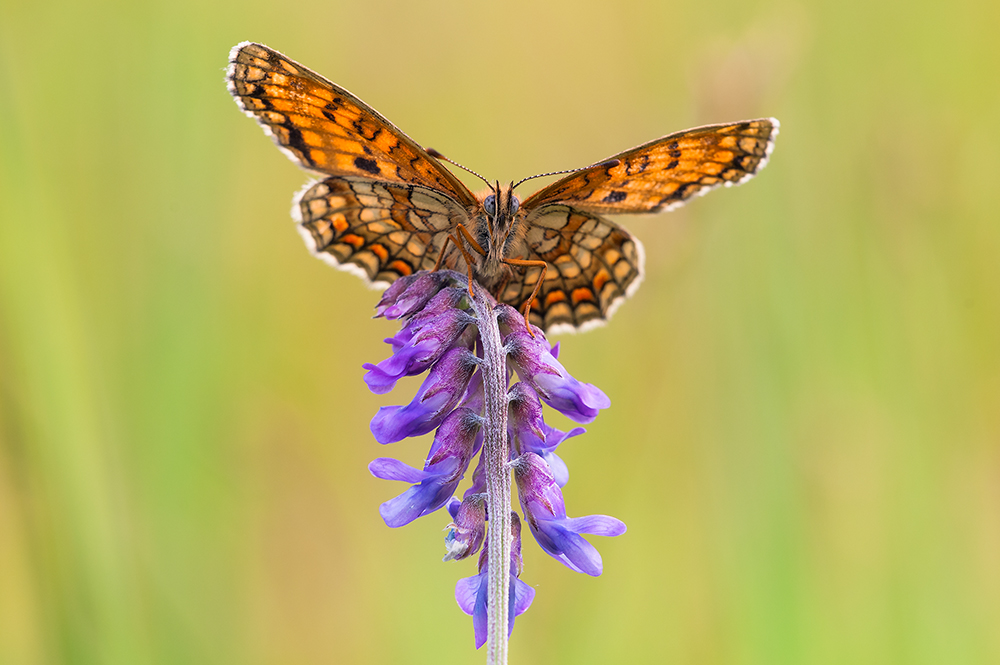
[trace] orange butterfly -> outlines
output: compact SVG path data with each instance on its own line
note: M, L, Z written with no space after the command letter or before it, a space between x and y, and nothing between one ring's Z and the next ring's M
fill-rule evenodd
M599 215L603 213L650 213L673 209L717 186L743 183L766 165L780 125L776 119L768 118L700 127L668 135L619 154L600 163L574 171L521 202L512 192L520 183L489 185L491 189L476 196L443 165L440 153L424 149L356 96L264 45L244 42L231 49L227 86L244 113L254 118L294 162L320 176L296 195L291 212L313 253L335 266L356 274L375 286L386 286L401 276L442 266L467 272L503 302L524 307L525 318L549 333L584 329L604 323L643 279L642 245L623 228Z

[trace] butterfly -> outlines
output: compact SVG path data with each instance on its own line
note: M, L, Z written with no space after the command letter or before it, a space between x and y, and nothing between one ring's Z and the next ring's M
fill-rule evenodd
M766 118L699 127L664 136L582 169L541 175L568 174L521 201L513 190L531 177L508 185L486 183L490 189L474 195L444 164L461 165L421 146L353 94L267 46L246 41L231 49L226 85L241 109L255 119L289 158L318 177L295 195L291 212L305 241L315 255L336 267L358 275L377 288L416 271L446 268L465 272L501 301L523 309L525 319L547 332L582 330L604 323L643 280L643 246L628 231L601 215L624 213L653 213L670 210L716 187L744 183L767 164L780 125L775 118Z

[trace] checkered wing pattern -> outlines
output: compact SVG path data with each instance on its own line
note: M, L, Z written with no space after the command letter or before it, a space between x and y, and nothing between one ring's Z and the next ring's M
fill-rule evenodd
M475 205L475 198L459 180L413 140L357 97L302 65L263 45L245 41L232 49L227 74L228 88L245 113L256 120L287 156L306 169L321 174L364 177L374 180L421 185L441 191L463 205Z
M779 122L773 117L727 124L711 125L683 131L663 137L619 154L592 167L574 173L537 192L523 202L523 208L528 209L558 202L572 205L578 209L596 213L653 213L676 208L695 196L702 195L719 186L744 183L766 165L779 129Z
M332 177L308 185L296 198L291 211L307 244L315 255L332 265L358 275L374 286L384 287L401 277L421 269L432 269L454 220L466 214L450 197L430 188L350 177Z
M643 250L639 241L617 224L593 214L563 204L551 204L538 209L529 215L526 239L530 259L548 263L545 279L531 307L531 322L548 332L563 332L587 329L602 324L641 282L643 271ZM539 267L515 271L500 294L502 300L516 307L528 300L542 272Z

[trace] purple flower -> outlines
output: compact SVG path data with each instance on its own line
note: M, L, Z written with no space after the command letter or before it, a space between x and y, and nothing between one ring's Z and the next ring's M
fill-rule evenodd
M486 483L484 459L481 455L479 461L473 473L471 486L466 491L463 498L467 498L472 495L485 492L486 488ZM480 432L480 444L482 435Z
M521 380L529 383L543 400L573 420L583 423L591 422L598 415L599 410L610 406L610 400L601 390L591 384L583 384L570 375L551 352L551 348L540 330L534 329L534 337L522 326L514 326L505 339L509 362L513 364ZM508 313L502 316L508 322L512 315ZM516 310L507 307L516 314Z
M459 580L455 591L456 599L461 610L473 618L476 647L478 649L486 642L487 634L488 566L487 555L487 547L483 547L479 559L479 571L477 575ZM523 613L530 607L535 595L535 589L518 579L523 567L521 553L520 522L517 514L512 512L511 516L512 520L511 531L513 540L511 548L509 597L508 604L508 636L512 633L515 617Z
M415 273L410 275L402 276L395 281L385 290L376 306L376 313L375 318L384 316L386 309L396 304L396 303L402 295L414 282L419 277L421 273Z
M520 452L522 446L537 447L537 443L543 443L545 438L543 412L543 408L536 392L531 386L523 382L518 382L508 390L508 434L512 441L512 452L516 447Z
M387 525L394 528L406 525L419 517L436 511L449 500L466 472L473 453L476 437L482 425L482 417L468 409L460 408L452 412L442 423L438 430L422 471L391 458L379 458L370 463L369 470L376 477L389 480L399 480L415 484L399 496L380 505L380 513Z
M473 376L470 382L465 396L462 401L463 405L479 413L483 412L485 404L484 390L482 372L476 372Z
M475 319L462 309L448 308L435 316L427 318L420 326L410 324L395 338L385 340L394 346L393 355L376 365L366 363L363 367L368 370L364 378L371 391L377 394L382 394L390 391L401 376L421 374L439 360L456 342ZM445 290L434 296L448 295L451 290ZM403 332L411 333L403 336ZM470 346L468 342L462 346Z
M401 329L394 338L390 338L386 341L396 347L405 343L433 322L436 318L450 310L460 309L463 313L467 310L457 307L467 291L461 287L448 287L440 290L427 302L423 308L404 318L405 322Z
M624 523L612 517L601 515L572 518L567 517L561 491L545 462L537 454L528 452L513 462L514 473L523 512L534 537L544 551L575 571L598 577L602 571L602 560L597 550L578 534L583 533L606 536L622 535L627 530Z
M541 403L535 390L522 381L512 387L508 394L509 402L508 430L511 442L511 456L515 457L526 452L534 452L543 458L549 466L557 483L561 487L567 484L569 476L568 469L563 461L554 451L557 446L567 439L585 432L585 428L577 427L567 432L563 432L545 423Z
M423 308L428 302L447 282L450 277L449 273L443 272L422 272L397 280L386 291L376 308L376 317L384 316L390 320L409 315ZM400 282L404 283L397 287Z
M376 364L365 364L365 382L376 395L391 391L402 377L429 372L410 404L381 408L371 422L372 434L383 445L437 430L422 470L390 458L379 458L368 465L373 476L410 483L409 489L379 506L385 524L396 528L447 506L453 520L445 530L446 561L466 559L479 551L478 574L458 581L455 596L462 611L472 615L477 648L486 643L489 553L486 526L492 511L486 491L486 475L509 473L509 469L488 469L481 455L461 502L454 496L475 457L483 447L487 408L502 435L503 395L506 390L506 449L495 450L490 460L511 459L525 521L542 548L572 570L598 576L603 568L600 554L579 534L618 535L626 531L623 522L603 515L568 519L560 489L569 480L568 468L554 450L564 441L585 431L578 426L565 433L545 423L543 401L578 422L589 422L611 404L605 394L592 385L579 382L558 362L559 345L550 346L542 331L534 326L526 331L522 315L508 305L498 305L480 290L472 300L464 274L444 270L433 273L419 273L396 280L379 301L376 315L402 321L400 332L385 340L392 348L391 356ZM521 521L512 513L508 627L531 605L535 591L521 580ZM490 345L490 359L505 354L501 367L488 365L483 345ZM507 389L515 370L520 381ZM484 375L501 384L486 386ZM509 506L499 506L495 511L504 516Z
M383 444L392 443L407 437L425 434L438 426L464 395L472 375L480 360L467 348L461 346L450 349L434 366L411 402L404 406L382 407L371 422L371 430L377 441Z

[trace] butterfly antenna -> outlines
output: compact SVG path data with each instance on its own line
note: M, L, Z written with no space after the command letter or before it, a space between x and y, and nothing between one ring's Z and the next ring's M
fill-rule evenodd
M482 176L478 173L446 157L439 152L432 148L426 148L425 151L431 156L435 158L451 164L474 175L484 181L496 195L496 189Z
M621 159L615 158L603 162L579 168L553 172L544 173L527 177L519 181L513 185L512 190L528 180L555 175L568 174L599 167L607 169L617 166L621 163Z

